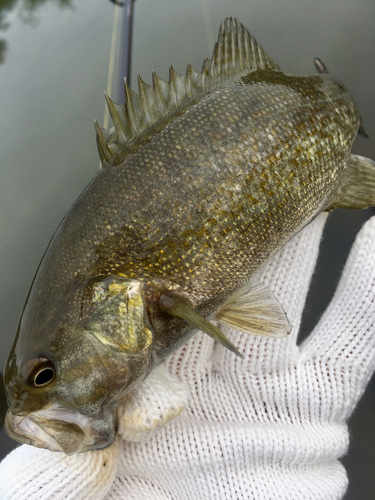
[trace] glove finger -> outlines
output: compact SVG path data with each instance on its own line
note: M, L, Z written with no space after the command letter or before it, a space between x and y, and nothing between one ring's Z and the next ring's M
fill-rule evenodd
M346 372L349 370L365 384L375 369L375 217L372 217L364 226L358 235L350 253L337 289L331 302L315 329L301 347L301 353L305 356L320 359Z
M293 328L291 334L286 338L280 339L260 337L255 337L226 328L222 329L245 357L244 361L234 357L232 353L227 352L220 347L215 347L215 365L225 363L224 370L231 369L231 365L235 363L237 367L241 366L253 372L258 372L263 369L269 371L279 369L295 361L299 351L296 342L307 293L318 255L319 245L327 215L324 213L319 216L290 241L285 247L273 257L260 275L260 281L264 282L274 293L277 299L282 305Z
M118 445L116 441L112 446L103 450L83 453L68 456L62 453L41 449L26 445L22 445L9 454L0 464L0 498L9 500L99 500L103 498L111 486L117 469L118 457Z

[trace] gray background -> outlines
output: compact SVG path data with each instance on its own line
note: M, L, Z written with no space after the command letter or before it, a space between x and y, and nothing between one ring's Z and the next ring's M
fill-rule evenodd
M93 126L94 117L103 124L104 114L103 90L107 87L107 80L114 12L114 5L107 0L2 0L0 4L0 148L0 273L0 367L4 364L14 336L23 304L36 268L54 230L71 205L93 176L99 165ZM300 74L315 73L312 61L317 55L325 62L331 72L350 89L358 104L370 139L356 138L353 151L375 159L375 56L375 0L281 0L277 1L213 0L137 0L135 7L132 75L141 74L146 83L151 83L151 70L155 69L160 77L167 79L169 63L182 74L188 61L199 71L203 58L211 56L220 22L227 16L237 16L282 68ZM332 295L352 242L360 227L373 211L341 211L330 214L316 272L308 299L301 335L306 336L318 319ZM351 448L344 462L348 469L351 484L346 499L374 499L375 437L374 427L375 407L375 382L372 381L350 422ZM0 429L0 456L15 445ZM4 397L1 393L0 402L4 410ZM111 93L116 98L116 84ZM135 91L135 78L131 83Z

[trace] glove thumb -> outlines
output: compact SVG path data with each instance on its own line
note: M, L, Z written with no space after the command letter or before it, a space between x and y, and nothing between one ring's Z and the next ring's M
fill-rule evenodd
M118 457L118 446L116 441L112 446L103 450L89 452L68 456L62 453L41 449L26 445L19 446L5 458L0 465L0 499L8 500L102 500L111 486L117 469Z

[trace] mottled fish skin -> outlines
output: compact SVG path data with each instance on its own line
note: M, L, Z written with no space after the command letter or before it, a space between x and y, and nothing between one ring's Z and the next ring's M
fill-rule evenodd
M44 299L50 308L52 298L63 299L76 275L103 276L117 274L145 281L150 287L171 288L184 292L203 315L209 316L273 254L332 201L352 143L358 129L359 117L354 104L347 92L328 75L296 76L279 71L259 71L205 96L138 150L136 155L129 155L124 162L103 168L74 206L58 230L42 263L30 297L29 315L37 315L32 324L46 324L45 317L40 318ZM46 335L34 329L27 334L28 339ZM175 321L171 321L171 335L177 335ZM80 297L78 296L76 313L79 320ZM163 330L157 337L166 335L164 323ZM75 315L74 306L69 315Z
M55 233L39 267L23 312L16 340L8 361L6 376L9 403L13 413L35 411L54 400L65 401L85 415L96 414L108 400L120 391L125 392L141 381L150 370L178 348L194 333L194 328L183 320L168 315L157 307L157 298L163 290L175 291L189 299L196 311L208 319L278 250L317 215L332 205L344 178L349 152L360 123L360 118L354 102L344 87L329 75L296 76L277 69L256 69L244 76L227 79L220 85L203 92L180 107L173 119L148 134L141 145L115 155L98 173L71 209ZM136 321L145 325L145 334L138 346L139 371L130 376L115 353L120 342L110 330L97 333L92 327L101 293L100 282L112 276L141 282L146 318L139 311ZM41 354L54 358L57 368L57 382L47 391L27 389L19 373L25 361ZM129 385L118 387L122 376ZM127 301L121 307L130 309Z

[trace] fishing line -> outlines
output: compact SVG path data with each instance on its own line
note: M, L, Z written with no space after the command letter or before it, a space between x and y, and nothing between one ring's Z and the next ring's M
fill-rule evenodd
M214 36L211 20L210 14L209 11L208 0L200 0L201 5L202 7L204 23L205 23L206 41L207 39L208 54L213 45L215 37Z
M112 95L112 90L114 75L115 60L118 38L119 27L119 23L121 8L120 4L116 4L114 8L114 15L112 35L110 53L108 74L106 91L109 97L113 96ZM105 105L103 128L108 129L109 121L109 114L108 107Z

